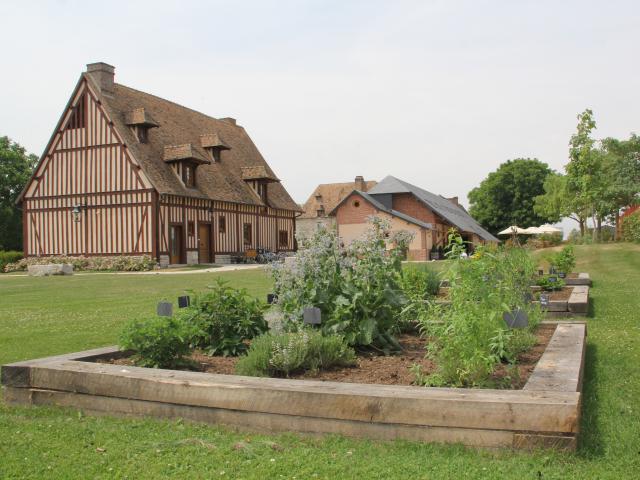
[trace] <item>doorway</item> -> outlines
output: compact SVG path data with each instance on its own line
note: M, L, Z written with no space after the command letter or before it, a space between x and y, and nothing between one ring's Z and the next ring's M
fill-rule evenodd
M210 251L211 253L210 242L210 224L198 223L198 237L199 263L211 263L211 258Z
M170 228L170 264L178 264L183 263L183 229L181 225L171 225Z

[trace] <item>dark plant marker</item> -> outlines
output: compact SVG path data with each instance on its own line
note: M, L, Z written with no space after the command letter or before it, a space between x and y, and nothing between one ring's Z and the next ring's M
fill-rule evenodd
M547 294L541 294L540 297L540 305L544 307L548 307L550 303L550 296Z
M566 278L566 273L564 272L558 272L558 274L559 278L563 279Z
M173 313L173 306L171 302L159 302L157 305L157 315L160 316L167 317L171 317Z
M321 322L321 310L317 307L305 307L303 313L303 323L311 325L319 325Z
M538 270L538 275L541 276L545 275L544 274L544 271L541 269Z
M190 297L188 296L182 296L178 297L178 304L179 308L185 308L190 306Z
M269 304L273 304L275 303L277 299L277 295L273 293L269 293L268 295L267 293L267 303Z
M526 328L528 325L528 314L524 311L519 309L512 312L505 312L503 315L503 319L509 328L514 329Z
M558 282L556 281L559 279L555 276L550 276L549 278L548 276L548 281L552 283Z

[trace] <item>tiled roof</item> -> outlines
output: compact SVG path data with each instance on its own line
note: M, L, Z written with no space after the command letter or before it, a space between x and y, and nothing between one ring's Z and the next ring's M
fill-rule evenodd
M116 83L108 94L102 94L100 88L90 75L84 75L100 96L100 100L127 146L143 170L160 194L170 194L247 204L264 205L243 178L243 167L261 167L271 179L277 178L244 129L233 121L217 119L161 98ZM186 188L166 161L165 147L176 147L174 155L178 155L179 147L186 149L185 145L189 145L187 153L197 159L206 160L211 158L204 146L212 146L216 141L221 148L228 147L221 154L221 161L200 165L196 171L196 188ZM299 207L279 182L274 182L269 186L267 203L274 208L300 211ZM152 119L159 127L148 130L148 143L139 143L133 131L127 126L128 122L140 120L141 115L146 119Z
M324 184L319 184L303 206L304 213L298 218L317 218L317 210L322 210L328 215L340 202L355 190L359 190L358 183L352 182ZM366 181L364 184L367 191L376 185L376 181Z
M486 230L461 207L449 200L439 195L434 194L414 185L408 183L391 176L387 176L371 190L367 193L375 197L378 194L409 193L413 194L417 199L421 201L430 209L451 224L463 232L471 232L476 234L485 240L496 242L500 241Z

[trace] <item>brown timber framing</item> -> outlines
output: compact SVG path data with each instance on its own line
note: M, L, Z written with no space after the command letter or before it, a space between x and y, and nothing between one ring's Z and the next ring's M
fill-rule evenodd
M575 449L579 428L586 335L586 324L577 322L565 323L560 322L547 348L523 390L507 390L431 388L247 377L131 367L93 362L99 358L127 354L111 347L2 366L1 373L5 402L19 405L57 405L83 409L89 413L187 418L194 421L225 424L252 430L330 433L381 439L404 439L416 441L458 443L477 447L538 448Z
M91 74L83 74L76 84L29 182L20 196L23 218L24 256L71 255L98 256L148 254L159 260L169 251L168 224L178 222L183 226L185 251L194 252L198 247L198 223L210 223L210 255L242 252L246 248L262 247L276 251L282 250L278 240L278 223L284 223L292 239L295 227L295 210L278 209L246 203L236 203L214 200L197 190L184 195L163 194L152 181L153 176L146 168L149 162L137 148L137 143L129 134L128 123L124 126L120 116L126 113L113 103L114 91L107 91ZM252 244L245 246L242 240L242 225L245 221L252 224ZM227 231L221 235L218 225L218 215L227 215ZM196 235L187 235L192 221ZM292 250L295 244L291 243L286 250ZM79 209L80 215L72 214Z

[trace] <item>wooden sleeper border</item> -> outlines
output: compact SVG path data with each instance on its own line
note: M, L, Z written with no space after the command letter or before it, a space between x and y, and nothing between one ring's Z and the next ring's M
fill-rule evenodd
M579 429L582 377L586 336L586 323L560 323L523 390L467 389L377 385L249 377L133 367L95 363L96 358L113 356L118 350L112 347L4 365L1 371L5 402L16 405L57 405L81 409L89 413L178 418L267 432L290 431L308 433L331 433L386 440L399 439L428 442L461 443L470 446L496 448L501 447L575 449Z

